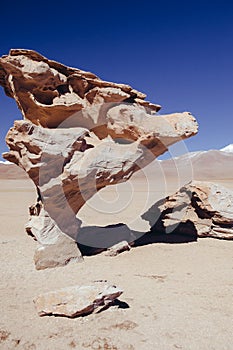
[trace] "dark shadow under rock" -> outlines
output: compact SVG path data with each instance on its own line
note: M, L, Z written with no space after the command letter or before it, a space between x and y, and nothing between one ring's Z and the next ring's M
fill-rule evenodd
M120 223L114 225L110 225L103 227L94 226L84 227L80 228L76 241L80 250L83 255L92 255L97 254L104 251L122 241L126 241L130 243L134 241L138 234L139 233L129 229L127 225Z
M197 234L194 228L189 225L181 224L177 227L170 233L166 233L162 230L158 230L154 227L149 232L145 233L135 231L130 229L127 225L121 224L117 224L115 225L111 225L104 227L91 226L89 227L84 227L80 230L77 241L77 244L83 256L89 256L99 254L118 243L124 240L128 242L130 246L136 247L156 243L185 243L190 242L197 241Z
M151 244L156 243L161 243L176 244L193 242L197 241L197 236L192 236L183 234L173 233L165 234L167 233L155 232L150 232L145 234L134 242L134 247L142 246Z

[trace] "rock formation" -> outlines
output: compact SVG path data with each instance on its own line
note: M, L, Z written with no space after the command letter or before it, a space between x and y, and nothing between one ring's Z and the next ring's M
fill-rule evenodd
M87 286L76 286L68 287L55 291L45 293L40 295L34 299L34 303L38 313L40 316L51 315L64 316L72 318L80 316L84 316L93 312L97 312L102 309L107 307L123 293L123 290L115 286L109 284L105 282L96 282Z
M156 233L178 234L187 235L195 237L209 237L232 240L233 238L233 191L214 183L207 182L193 181L183 187L173 195L161 200L151 207L149 211L143 215L144 219L149 221L151 226L151 231Z
M25 170L36 186L38 197L37 203L30 208L31 218L26 228L28 233L34 237L41 245L36 253L35 258L37 268L62 265L73 259L79 260L81 256L75 244L78 239L80 222L77 218L77 213L87 200L103 187L128 180L132 174L166 151L168 146L197 133L197 123L193 116L187 112L161 116L156 114L161 106L145 101L146 95L124 84L119 84L103 81L94 74L62 65L30 50L11 50L9 54L0 58L0 83L4 88L7 95L15 99L23 115L23 120L15 121L14 125L9 131L6 138L10 151L4 154L5 159L16 164ZM69 237L73 238L73 249L71 242ZM56 257L53 252L57 251Z

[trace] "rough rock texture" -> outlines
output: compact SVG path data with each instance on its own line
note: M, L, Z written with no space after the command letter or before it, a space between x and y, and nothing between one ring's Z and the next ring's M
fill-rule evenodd
M144 219L148 220L152 228L152 231L164 233L174 233L194 236L199 237L209 237L232 240L233 238L233 191L217 184L208 182L193 181L183 187L173 195L162 200L153 205L147 213L143 215Z
M4 56L0 59L0 83L5 89L6 94L15 99L25 118L31 121L35 124L53 128L58 126L62 122L74 113L95 105L105 102L115 103L124 101L135 102L140 105L149 108L149 110L157 111L162 107L145 101L146 95L132 88L128 85L102 81L95 74L78 69L71 68L57 62L49 60L33 50L24 50L12 49L8 55ZM95 120L100 117L94 108L94 114L80 120L80 125L89 128L95 124Z
M123 293L123 290L115 286L107 284L106 282L96 282L91 285L85 286L77 286L67 287L59 290L46 293L43 294L34 299L35 306L37 311L40 316L51 315L65 316L72 318L80 316L84 316L91 313L95 311L96 312L108 306Z
M39 245L35 252L34 259L35 265L38 270L53 267L61 266L65 265L71 261L79 261L83 260L80 252L77 248L76 242L71 238L63 233L56 224L55 222L49 215L44 208L42 202L38 202L36 205L32 205L29 209L30 213L30 220L25 226L27 233L33 237L34 239L38 241Z
M106 253L105 254L105 255L110 256L116 256L121 253L125 251L129 251L131 248L131 247L127 241L122 241L113 246L109 248L108 249Z
M77 69L71 68L50 60L31 50L11 50L9 54L0 58L0 83L4 88L7 95L14 98L23 114L24 120L16 121L5 139L11 151L4 154L4 158L18 165L25 170L36 186L39 199L31 212L32 217L26 231L36 238L40 244L46 248L38 250L43 253L43 263L40 265L40 259L36 253L37 266L45 266L44 261L50 261L50 266L56 266L58 261L52 261L50 256L46 257L46 250L50 255L52 243L60 249L59 243L61 235L65 234L78 241L78 232L81 224L77 217L78 211L97 191L106 186L128 180L133 173L148 164L156 157L166 151L168 146L196 134L198 129L196 121L190 113L186 112L161 116L154 113L161 107L145 101L146 96L127 85L102 81L94 74ZM59 266L62 262L63 250L60 251ZM69 259L65 254L62 263L66 264Z

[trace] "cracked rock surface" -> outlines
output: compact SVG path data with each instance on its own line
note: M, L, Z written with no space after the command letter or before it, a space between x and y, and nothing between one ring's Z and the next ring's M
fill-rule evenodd
M210 237L231 240L233 239L233 191L222 186L211 182L192 181L192 182L184 186L173 195L161 200L153 205L148 212L144 214L144 218L149 221L153 232L159 232L175 234L182 234L197 237Z
M115 286L109 284L105 282L96 282L90 285L80 286L75 286L63 288L59 290L48 292L40 295L34 299L34 303L37 311L40 316L51 315L64 316L72 318L80 316L84 316L93 312L96 312L108 306L123 293L123 290Z
M80 209L96 192L106 186L127 181L133 173L147 165L158 156L166 152L169 146L183 139L189 138L197 133L198 127L195 118L188 112L160 115L155 113L162 107L144 100L146 95L126 85L103 81L92 73L69 67L49 59L32 50L17 49L0 58L0 83L8 96L14 98L23 115L23 120L16 121L5 138L10 150L3 155L5 159L14 163L24 169L35 184L38 195L37 203L30 208L31 219L26 226L27 232L35 238L40 245L35 255L36 268L43 268L63 265L72 260L80 260L81 255L76 244L81 223L77 216Z

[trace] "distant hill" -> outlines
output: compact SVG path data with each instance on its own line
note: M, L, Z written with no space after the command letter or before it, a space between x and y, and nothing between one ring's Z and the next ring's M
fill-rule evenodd
M226 146L219 151L229 152L232 152L233 154L233 144L230 144Z
M233 179L233 152L228 151L216 150L210 150L208 151L191 152L181 156L167 160L161 161L161 165L166 175L171 175L178 172L182 175L182 173L193 172L193 178L197 180L218 180Z
M227 151L219 150L200 151L187 153L178 157L166 160L156 160L133 176L136 178L141 178L146 175L146 176L152 184L156 179L160 182L167 182L175 180L179 184L185 184L193 179L205 181L224 180L228 180L233 181L233 153L229 150L233 150L233 146L229 144L229 148L227 145Z
M24 170L23 170L19 167L9 162L4 162L0 161L0 179L29 179L29 178Z
M185 183L192 178L199 180L224 180L233 179L233 144L224 147L222 150L214 150L193 152L187 153L181 156L166 160L161 161L157 160L148 166L146 172L151 179L161 176L161 174L166 177L183 177ZM20 168L12 163L0 161L0 179L28 179L27 173ZM139 173L136 177L141 176Z

